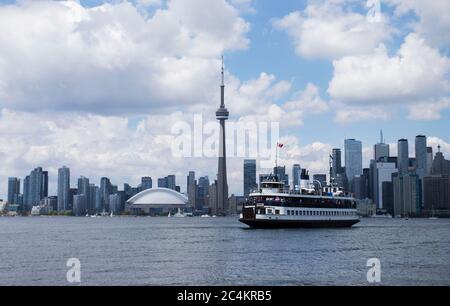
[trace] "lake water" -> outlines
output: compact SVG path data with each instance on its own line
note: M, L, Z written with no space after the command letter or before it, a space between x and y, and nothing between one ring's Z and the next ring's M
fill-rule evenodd
M413 219L409 220L385 219L363 219L361 223L350 229L253 230L238 222L236 218L149 218L120 217L108 218L38 217L1 217L0 222L0 285L69 285L66 279L67 268L66 263L69 258L78 258L81 263L81 285L368 285L366 263L369 258L378 258L381 263L381 285L450 285L450 220Z

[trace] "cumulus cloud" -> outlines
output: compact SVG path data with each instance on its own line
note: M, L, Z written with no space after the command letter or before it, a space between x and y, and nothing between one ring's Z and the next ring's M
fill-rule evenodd
M11 109L30 111L50 110L63 111L82 111L107 114L128 113L139 113L144 110L211 102L211 88L218 83L219 58L226 51L247 49L249 42L245 36L249 29L249 24L239 16L239 12L225 0L210 1L206 0L170 0L149 18L145 18L131 2L106 3L92 8L86 8L73 1L22 1L17 4L0 6L0 28L9 29L0 32L0 106Z
M400 17L404 16L411 12L412 12L418 17L417 21L413 23L413 29L430 44L436 47L450 47L450 1L444 0L423 1L421 0L386 0L387 3L395 6L395 14Z
M328 92L333 100L349 104L357 104L361 105L415 102L435 97L439 98L447 94L450 90L450 84L446 76L450 70L450 60L435 49L428 46L422 38L415 34L409 34L395 56L390 56L383 44L370 55L348 56L333 62L334 70L333 77L329 84Z
M275 28L286 32L294 41L297 55L310 59L334 59L349 55L356 55L370 53L381 42L390 39L393 32L384 16L377 22L370 22L365 15L351 10L350 7L345 5L347 1L315 1L308 4L304 11L294 11L280 19L276 19L272 22Z
M241 117L240 120L245 121L252 121L256 122L261 121L266 121L279 122L281 127L284 128L297 127L303 124L303 118L307 115L317 115L327 112L329 109L328 103L320 97L320 92L318 87L312 83L308 83L304 90L296 93L293 98L283 103L274 103L275 100L266 100L265 104L263 99L253 99L254 103L250 104L252 108L252 112ZM286 83L279 83L270 88L274 90L264 91L276 96L281 93L285 94L288 87Z
M378 107L354 107L340 106L337 110L335 117L335 122L342 124L346 124L372 120L386 120L390 118L390 114L385 110L381 109Z
M444 98L437 101L433 100L426 102L415 104L409 107L409 119L416 120L422 120L426 121L437 120L441 119L441 111L450 109L450 98Z

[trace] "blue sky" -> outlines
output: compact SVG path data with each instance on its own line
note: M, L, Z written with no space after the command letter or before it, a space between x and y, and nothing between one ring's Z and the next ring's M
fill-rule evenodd
M390 0L381 1L380 21L368 22L366 1L346 0L327 1L216 0L160 0L112 1L86 0L81 2L29 1L0 1L0 27L9 29L0 33L0 130L2 144L9 143L0 150L3 161L0 179L4 183L9 175L22 177L33 167L42 165L55 176L58 167L65 164L73 168L73 176L84 175L97 179L108 174L118 184L128 181L135 185L143 175L160 176L176 172L181 185L188 170L197 170L199 175L214 177L215 160L173 163L167 147L170 124L198 111L211 118L217 105L220 58L223 53L226 61L227 105L235 119L259 121L271 118L281 121L281 134L288 146L282 157L288 167L296 161L316 172L326 172L328 151L333 147L343 147L343 139L354 138L364 141L366 163L382 128L387 142L394 143L401 138L408 138L412 144L417 134L430 136L429 145L435 147L439 144L450 154L450 80L449 76L450 6L447 0L439 0L426 4L422 1ZM237 179L231 189L240 192L241 160L231 160L230 177Z

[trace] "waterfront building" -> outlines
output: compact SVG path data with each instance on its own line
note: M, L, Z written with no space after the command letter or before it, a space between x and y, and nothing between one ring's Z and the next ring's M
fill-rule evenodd
M399 176L402 176L407 174L408 173L410 161L409 160L409 153L408 140L406 139L400 139L398 142L398 166L397 164Z
M392 216L395 216L394 209L394 197L393 182L391 181L386 181L382 183L382 195L383 209L384 211Z
M10 204L20 204L15 202L17 200L18 196L20 193L20 179L16 177L12 177L8 178L8 193L7 202Z
M109 209L109 194L113 194L112 185L109 178L105 177L102 177L100 181L100 189L101 201L102 205L101 206L100 211L104 211L102 210L108 211Z
M423 181L424 201L424 209L428 215L443 216L450 216L450 175L433 175L424 177Z
M73 196L73 214L76 216L83 216L86 214L87 210L87 198L85 194L77 194Z
M256 160L254 159L246 159L245 161L244 159L243 170L243 193L245 197L249 197L248 196L251 192L251 191L257 187L256 178Z
M286 167L284 166L276 166L278 167L274 167L273 172L274 170L274 175L277 176L280 181L283 182L285 190L289 190L289 177L287 173L286 172Z
M176 190L176 176L174 175L168 175L167 179L168 187L169 189Z
M346 139L345 142L345 171L348 182L349 190L353 192L354 188L353 183L355 176L362 174L362 142L354 139Z
M217 215L219 211L218 209L217 192L217 180L216 180L209 186L208 199L208 204L210 211L211 214L213 215Z
M415 146L416 172L418 175L421 180L427 173L427 140L426 136L421 135L417 135L415 141Z
M48 196L48 172L43 170L40 166L31 171L30 175L27 176L24 180L24 204L22 209L26 211L31 211L32 206L37 206L44 197Z
M332 162L332 166L330 170L331 180L334 181L336 180L338 175L344 172L342 168L342 163L341 158L342 160L341 153L341 149L336 148L332 150L332 156L331 154Z
M82 176L78 179L77 190L77 194L80 195L85 195L86 197L86 211L89 212L90 212L92 208L91 205L90 186L89 179L83 176Z
M187 191L189 202L189 207L194 208L195 208L196 200L197 183L195 179L195 173L194 171L190 171L187 177Z
M430 175L432 174L433 160L433 148L431 147L427 147L427 168L426 175Z
M432 170L432 174L435 175L450 175L450 161L449 161L445 159L443 154L440 150L440 145L438 148L438 152L437 152L433 161Z
M67 211L69 210L70 202L71 202L70 197L70 170L68 167L63 166L63 167L58 169L57 195L57 210L60 211Z
M420 180L417 174L410 173L402 176L398 175L393 175L393 187L394 209L394 216L418 216L421 212L421 200L422 196Z
M109 195L109 199L110 211L113 213L117 213L121 211L121 198L120 194L116 193L117 194L113 194Z
M383 191L382 186L383 182L391 182L393 174L399 172L396 168L396 164L392 162L377 162L372 164L373 174L373 184L372 189L373 187L374 202L376 205L377 209L385 209L383 202Z
M370 186L369 181L369 172L370 172L368 168L364 169L363 170L363 174L355 177L354 184L355 189L354 192L354 197L357 199L366 199L370 197L369 192L370 192L369 187Z
M374 145L374 158L376 162L382 161L386 161L390 154L390 148L389 144L386 144L383 138L383 134L381 130L380 135L380 142Z
M292 188L294 191L298 191L300 190L301 178L300 179L301 173L301 165L299 164L294 164L292 168Z
M142 191L153 188L152 187L152 178L150 177L142 177L141 180L141 191ZM124 190L127 194L128 192L129 191L124 189Z
M195 209L198 211L202 211L203 213L204 207L208 207L207 202L207 198L209 190L209 180L208 176L204 176L206 177L200 177L198 181L196 198L196 202Z
M157 187L160 188L168 188L168 181L167 177L162 177L164 178L158 178L158 182Z

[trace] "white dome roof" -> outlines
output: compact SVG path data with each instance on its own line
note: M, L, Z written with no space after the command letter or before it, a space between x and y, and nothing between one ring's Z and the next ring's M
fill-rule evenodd
M148 189L141 192L137 194L128 200L127 203L133 205L155 205L159 206L166 205L187 205L189 199L184 195L171 189L163 188L155 188L153 189Z

